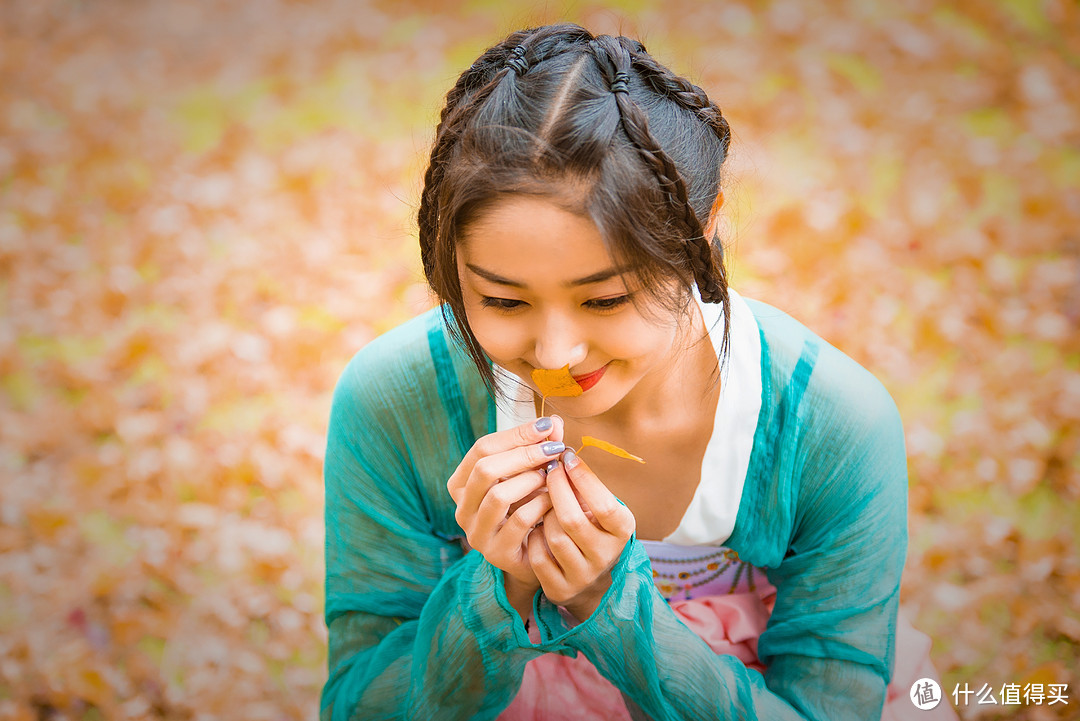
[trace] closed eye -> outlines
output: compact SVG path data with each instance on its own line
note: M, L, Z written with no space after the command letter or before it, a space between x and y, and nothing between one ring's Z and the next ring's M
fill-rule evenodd
M494 308L495 310L508 311L517 309L526 305L523 301L512 299L483 296L481 302L482 307Z
M613 310L629 302L630 298L629 293L624 295L607 298L589 300L583 304L587 307L596 310Z

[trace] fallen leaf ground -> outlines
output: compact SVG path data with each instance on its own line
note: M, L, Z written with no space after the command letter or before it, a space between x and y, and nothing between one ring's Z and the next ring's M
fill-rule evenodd
M418 264L413 216L440 97L479 52L514 27L562 18L641 37L655 54L709 90L736 134L728 172L728 254L735 288L787 310L879 375L902 408L909 448L911 545L902 596L903 611L935 640L932 654L949 691L957 684L1068 683L1069 704L961 705L964 719L1068 719L1080 704L1080 234L1080 10L1067 0L712 3L686 0L558 3L284 0L116 3L47 0L4 3L0 15L0 719L297 719L314 717L326 671L322 600L321 459L330 392L347 359L369 339L430 306Z

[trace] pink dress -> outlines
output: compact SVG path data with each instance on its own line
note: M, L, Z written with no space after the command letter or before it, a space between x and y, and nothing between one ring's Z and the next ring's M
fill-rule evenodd
M749 668L765 671L757 656L757 639L765 629L775 600L776 590L766 578L764 572L740 560L734 550L723 547L680 546L662 542L641 541L649 554L657 587L677 616L718 654L733 655ZM499 717L500 721L635 721L619 690L606 680L581 653L575 658L548 653L527 664L520 691ZM934 710L918 710L909 695L916 680L927 678L941 681L929 657L931 639L911 626L901 613L896 626L896 652L893 678L889 685L881 721L959 721L946 695Z

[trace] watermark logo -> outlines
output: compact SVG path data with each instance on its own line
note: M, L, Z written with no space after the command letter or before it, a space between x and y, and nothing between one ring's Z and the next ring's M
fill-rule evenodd
M914 705L921 710L930 710L938 706L942 698L941 688L935 680L928 677L917 680L912 686L910 692L910 697Z

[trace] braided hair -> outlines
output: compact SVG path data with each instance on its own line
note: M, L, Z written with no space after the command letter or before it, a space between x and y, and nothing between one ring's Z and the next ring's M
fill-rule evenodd
M459 78L447 95L426 171L418 216L421 255L426 279L443 304L448 327L473 359L490 389L494 389L492 369L467 322L455 254L462 231L500 199L521 194L542 197L595 223L614 260L633 269L647 295L674 312L686 309L694 284L705 302L723 304L722 358L727 352L730 321L726 275L720 245L706 236L702 224L720 190L720 172L731 140L728 122L703 90L652 59L642 44L627 37L597 36L575 24L560 24L520 30L484 52ZM671 279L684 291L671 297Z

